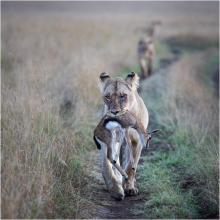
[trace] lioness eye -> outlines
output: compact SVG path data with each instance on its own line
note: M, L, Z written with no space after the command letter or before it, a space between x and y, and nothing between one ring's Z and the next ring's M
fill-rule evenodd
M122 99L124 99L128 96L125 94L121 94L120 97Z
M107 100L110 100L110 95L109 94L105 96L106 101Z

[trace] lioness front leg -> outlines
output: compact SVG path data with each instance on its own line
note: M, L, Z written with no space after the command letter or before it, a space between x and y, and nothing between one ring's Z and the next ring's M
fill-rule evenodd
M148 77L147 60L146 62L145 58L140 58L139 61L139 63L141 71L141 76L140 74L141 79L144 79Z
M129 132L130 137L132 146L133 162L132 164L131 160L127 165L126 170L126 172L128 176L128 180L123 183L125 194L129 196L136 195L138 194L138 190L135 186L135 176L138 163L140 158L142 147L141 141L140 141L138 133L134 130L132 128Z

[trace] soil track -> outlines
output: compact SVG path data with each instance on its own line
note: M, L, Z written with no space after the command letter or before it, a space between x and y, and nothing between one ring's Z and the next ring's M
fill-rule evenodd
M95 205L94 211L92 214L91 218L102 219L142 219L146 217L134 212L134 205L139 205L144 204L147 199L145 196L145 199L141 193L139 195L131 197L127 197L122 201L117 201L111 197L106 188L101 173L101 166L100 161L99 154L96 150L91 156L92 160L90 164L93 164L93 170L90 177L92 179L91 192L91 199ZM156 70L155 70L153 75L156 74L161 74L166 73L169 69L171 65L179 59L180 55L180 51L171 49L172 53L174 55L172 59L165 59L160 61L160 67ZM159 146L151 145L148 149L143 149L139 163L143 163L143 157L151 153L156 150ZM141 96L141 87L139 92ZM138 175L138 169L137 171L137 177ZM138 188L138 181L137 186Z

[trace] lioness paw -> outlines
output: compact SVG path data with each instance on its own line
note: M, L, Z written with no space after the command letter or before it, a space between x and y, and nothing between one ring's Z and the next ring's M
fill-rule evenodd
M135 187L130 189L125 189L125 195L128 196L134 196L138 195L139 191L138 192L138 188Z

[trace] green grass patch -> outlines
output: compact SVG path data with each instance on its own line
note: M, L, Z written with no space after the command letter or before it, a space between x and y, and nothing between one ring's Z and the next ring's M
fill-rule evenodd
M185 34L183 35L179 35L171 37L168 39L166 41L169 46L173 48L175 47L181 49L181 50L185 50L189 52L201 50L204 50L210 48L210 47L219 48L219 46L218 37L208 37L197 35L189 34Z
M217 50L209 56L207 61L204 63L203 70L201 75L202 79L206 84L208 87L213 89L218 84L219 78L219 51Z
M13 65L12 65L14 61L14 59L9 57L10 56L6 56L4 52L2 50L1 57L1 63L2 69L3 69L7 72L11 71L13 69Z
M14 57L9 57L9 56L2 52L1 55L1 59L2 75L2 81L3 85L7 85L10 88L15 88L16 86L16 80L15 75L14 77L12 70L13 72L13 63L16 61L12 58Z
M205 128L201 127L201 117L195 118L196 114L206 114L205 111L199 113L194 111L196 103L194 103L187 112L188 100L190 103L190 96L185 99L184 94L169 93L173 86L169 83L169 75L157 74L147 81L142 83L143 90L142 95L150 114L150 130L158 127L162 131L156 135L152 142L156 146L156 150L151 155L144 157L144 162L139 168L139 174L138 181L141 193L143 193L146 200L144 207L137 205L135 208L135 212L143 214L147 218L217 218L218 214L218 206L219 202L218 197L218 131L210 133L214 126ZM207 74L213 66L217 63L218 56L217 55L204 62L208 69L203 69L210 81L211 75ZM179 103L170 103L171 101L178 99ZM213 120L214 114L210 116L209 120ZM180 117L176 118L176 112ZM208 112L213 109L207 109ZM207 86L206 84L201 86Z
M144 214L146 218L194 218L198 216L197 205L192 195L192 190L184 192L180 187L180 182L187 178L182 174L185 172L185 168L186 164L192 163L194 154L189 150L184 145L173 150L165 151L161 150L154 152L152 156L147 156L145 159L145 163L141 166L139 171L140 175L139 177L141 194L142 193L146 194L146 200L144 207L136 207L139 213L142 209L142 214ZM182 142L182 137L181 140L177 140Z
M140 174L138 180L140 183L140 191L146 195L146 201L144 207L136 207L136 211L145 215L146 218L206 218L216 216L218 215L218 198L210 194L210 187L212 186L214 191L218 188L214 180L216 173L212 173L213 168L211 165L210 161L201 161L201 157L197 156L199 150L194 146L190 145L187 140L189 136L181 134L181 129L174 133L168 141L173 146L173 150L159 150L153 153L153 155L145 157L145 162L139 169ZM204 166L204 162L208 163L210 166L205 168ZM204 171L206 175L201 175ZM212 159L214 155L210 155ZM163 149L162 146L159 148ZM209 176L213 175L212 178Z
M156 58L154 64L154 68L156 69L160 67L160 61L166 59L172 58L173 56L168 45L165 42L161 41L157 41L155 44Z
M118 75L119 77L124 78L126 77L128 73L133 72L140 73L140 66L138 64L134 64L136 65L126 66L123 67Z

